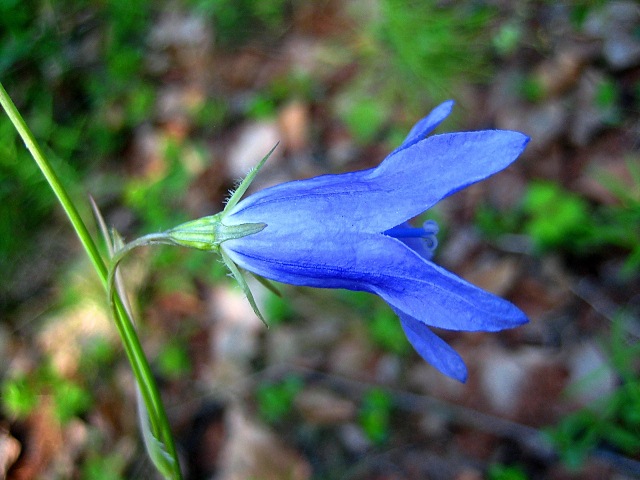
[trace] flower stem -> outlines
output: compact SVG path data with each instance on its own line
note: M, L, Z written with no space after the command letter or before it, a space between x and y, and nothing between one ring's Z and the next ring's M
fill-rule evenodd
M149 415L149 420L154 434L163 442L168 453L172 459L170 477L178 480L182 478L177 455L167 416L148 362L141 345L131 318L126 309L118 292L113 292L115 322ZM0 84L0 102L24 143L62 206L105 288L108 288L108 269L100 254L98 249L74 204L54 171L39 147L32 133L1 83Z

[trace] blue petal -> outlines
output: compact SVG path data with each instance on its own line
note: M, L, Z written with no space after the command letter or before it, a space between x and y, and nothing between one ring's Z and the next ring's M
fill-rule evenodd
M395 309L427 325L453 330L484 331L495 331L516 326L526 322L526 316L514 305L474 286L420 256L400 241L384 235L335 230L328 224L324 231L296 228L295 224L269 225L259 233L238 239L230 240L222 244L229 256L244 269L273 280L298 285L368 291L379 295Z
M297 222L299 229L313 229L324 230L329 224L332 228L374 233L381 232L401 224L423 212L441 199L469 185L484 179L505 168L516 159L529 140L521 133L508 131L481 131L430 136L387 157L377 168L338 175L327 175L283 184L263 190L240 202L225 219L225 223L270 223L281 224Z
M424 138L429 134L450 114L454 104L454 100L449 100L444 102L431 111L428 115L415 124L401 145L392 152L395 153L416 143Z
M411 317L406 315L401 312L397 312L400 318L401 324L408 340L421 357L440 371L446 375L464 383L467 377L467 369L460 355L451 347L427 327Z

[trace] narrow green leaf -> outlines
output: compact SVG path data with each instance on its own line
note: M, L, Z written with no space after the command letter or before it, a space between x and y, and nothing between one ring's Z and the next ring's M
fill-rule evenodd
M109 286L114 282L114 278L108 278L110 273L76 207L37 143L33 135L0 82L0 104L4 109L63 208L105 288L109 290L110 305L114 315L115 322L136 379L149 414L148 420L163 439L171 458L167 478L182 479L178 459L165 410L147 360L145 356L130 315L117 292L113 296ZM129 250L140 245L133 241L128 250L123 249L115 253L116 261L111 271L115 271L117 264ZM152 235L142 239L148 244L153 242Z
M243 291L247 298L251 306L255 313L265 325L268 329L268 324L259 310L254 298L244 277L239 269L231 259L224 251L224 249L219 249L224 262L227 266Z
M157 470L167 479L174 478L173 472L179 469L174 460L164 445L153 432L150 425L149 414L139 389L137 386L136 391L136 399L139 422L147 452Z

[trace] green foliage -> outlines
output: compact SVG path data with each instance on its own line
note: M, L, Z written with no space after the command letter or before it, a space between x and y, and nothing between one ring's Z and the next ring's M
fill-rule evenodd
M620 377L621 383L611 395L599 399L592 404L565 417L557 426L547 429L546 433L558 451L564 463L571 469L579 469L588 455L597 447L612 448L630 456L636 455L640 449L640 380L637 374L638 359L640 359L640 345L627 337L624 315L618 315L613 324L609 346L613 367ZM589 388L588 384L583 388Z
M358 76L346 87L336 103L336 111L356 140L361 143L371 142L379 136L392 134L385 122L394 115L399 105L414 119L444 98L450 97L459 86L472 82L480 82L489 78L491 45L488 25L492 17L492 10L480 4L458 3L452 2L442 5L434 1L381 0L377 12L367 10L367 3L353 5L353 15L364 28L360 30L355 52L360 68Z
M365 292L360 292L344 290L339 293L341 298L354 310L358 312L366 327L372 342L378 347L387 352L399 355L406 355L412 351L397 316L388 306L377 297Z
M11 122L4 115L0 119L0 267L7 277L11 276L10 259L26 246L27 232L32 232L44 219L54 205L54 196L43 188L46 184L42 177L38 175L37 167L30 160L28 153L23 148L19 148L17 134Z
M474 220L475 224L483 234L494 241L499 239L502 235L515 233L522 230L523 217L521 208L503 211L499 211L486 204L481 204L476 211Z
M295 399L299 392L303 389L304 385L303 379L296 375L290 375L279 382L265 382L259 385L256 394L256 399L258 403L258 410L261 417L266 421L270 423L274 423L282 420L290 413Z
M92 403L92 399L90 393L85 389L79 385L69 380L59 378L49 383L49 388L53 388L53 393L55 404L55 411L58 418L62 423L66 423L74 417L87 411Z
M91 395L87 390L73 381L62 377L47 364L38 368L32 375L20 375L13 378L6 379L1 386L2 396L1 400L3 409L7 415L17 418L24 418L34 411L40 404L45 395L50 396L53 400L54 411L57 418L62 424L66 423L74 417L83 413L89 409L92 403Z
M161 231L169 225L179 224L186 219L186 213L182 212L180 208L181 200L187 191L188 187L193 175L184 163L185 151L174 141L167 141L162 152L163 171L158 175L130 179L125 186L125 203L142 219L144 231Z
M629 183L602 175L598 176L600 181L618 201L617 205L608 206L603 208L601 214L604 226L598 237L598 245L613 245L629 251L622 273L626 276L637 274L640 269L640 162L637 156L629 159L626 164L629 175Z
M116 357L117 355L114 346L106 338L99 336L95 336L83 348L80 366L88 372L93 372L105 366L110 366Z
M174 340L164 344L158 355L156 362L161 374L170 379L178 379L190 373L192 367L188 349L184 342Z
M190 4L201 14L213 18L216 28L216 40L229 48L237 47L258 36L262 39L276 36L284 32L287 25L287 15L291 9L291 0L273 0L266 2L255 2L251 0L190 0Z
M605 445L620 451L628 455L635 455L640 449L640 416L638 412L640 408L640 382L636 381L627 382L613 394L592 407L580 410L564 418L555 428L548 430L549 437L558 450L564 463L570 468L575 469L580 468L588 454L598 446Z
M276 116L278 107L282 104L293 99L306 99L310 101L314 101L314 95L317 89L316 81L307 74L299 72L292 72L285 75L277 77L267 86L254 94L252 98L247 102L245 114L250 118L259 119L269 118Z
M92 455L83 462L81 476L82 480L125 480L124 472L126 465L125 459L118 452L107 455Z
M384 350L399 355L405 355L412 351L412 350L396 314L390 309L384 306L375 310L368 326L370 334L375 344Z
M264 95L256 95L249 104L247 113L251 118L260 119L268 118L274 116L276 112L276 103L274 98Z
M11 417L23 418L29 415L38 404L39 401L37 389L35 387L26 376L20 376L15 378L6 380L3 382L1 390L2 394L1 398L3 406L3 410Z
M609 79L605 79L598 83L596 89L596 93L594 101L597 106L603 109L607 109L611 107L618 99L619 95L618 88L616 84L613 80Z
M596 86L595 95L593 101L603 118L604 122L611 126L615 126L620 124L622 120L622 113L619 100L621 95L619 88L615 81L610 78L603 78Z
M279 296L271 292L270 292L265 295L264 304L264 308L265 316L271 327L282 323L287 322L293 319L296 313L295 309L293 307L289 298L284 296Z
M543 85L540 80L536 77L532 75L529 75L522 77L522 78L519 84L520 95L529 102L536 103L540 101L544 98L546 92Z
M376 308L376 297L367 292L347 290L340 290L336 293L342 301L352 308L364 313Z
M64 184L79 185L98 161L120 151L127 137L126 132L149 115L155 99L154 88L143 75L144 41L152 17L150 1L115 0L111 2L62 0L51 2L47 0L0 1L0 77L36 136L45 147L45 152ZM10 278L17 267L15 260L18 255L36 255L37 234L50 216L55 204L54 198L4 115L0 119L0 269ZM5 296L6 281L0 289L0 297Z
M490 47L488 27L493 12L480 4L454 3L443 5L433 1L382 0L379 4L380 11L365 31L369 43L364 43L366 50L362 50L363 59L379 85L384 82L381 91L404 104L413 105L423 109L425 100L431 103L449 95L463 82L479 81L488 77L490 70L488 58Z
M375 388L368 391L363 398L358 417L359 424L370 441L379 445L384 443L389 438L390 424L393 405L391 396L386 392L379 388Z
M423 84L426 92L448 92L462 77L467 80L477 79L487 72L487 53L485 49L488 42L482 42L491 16L489 9L476 6L451 4L447 7L431 1L383 0L380 5L381 13L375 32L382 47L390 53L391 65L395 65L399 70L399 76L410 75Z
M552 250L565 251L580 256L596 253L608 247L615 247L627 252L627 259L621 274L625 276L637 272L640 267L640 167L636 161L628 161L627 165L630 175L631 185L601 175L600 181L618 200L618 204L593 207L582 197L566 190L552 182L532 182L528 187L520 208L504 212L499 212L485 206L478 209L475 220L478 227L491 238L498 239L501 235L519 232L529 236L537 252L542 253Z
M501 464L492 464L489 468L487 472L487 480L526 480L529 478L525 471L521 467L515 466L509 466Z
M507 56L515 52L521 42L522 36L522 29L519 22L510 22L501 25L496 34L493 36L492 41L494 47L498 54L502 56Z
M383 125L388 117L389 109L387 105L383 105L381 100L363 94L362 97L356 99L343 115L343 119L347 127L359 143L366 144L374 140L376 135L380 132Z
M577 195L573 194L550 182L538 182L530 184L523 201L523 209L528 218L524 231L531 237L537 247L542 250L560 247L578 247L585 238L591 234L592 225L590 217L589 206L586 201Z
M516 465L504 465L500 463L494 463L493 465L489 466L489 470L487 472L487 480L527 480L529 477L524 470L520 467Z

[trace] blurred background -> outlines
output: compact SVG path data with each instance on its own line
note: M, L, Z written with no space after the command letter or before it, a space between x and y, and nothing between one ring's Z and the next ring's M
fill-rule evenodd
M633 1L593 1L277 0L258 2L246 0L1 0L0 5L0 78L98 238L87 195L94 197L105 217L127 240L221 210L229 189L279 141L279 146L251 190L290 180L375 166L402 140L412 124L444 99L456 100L454 112L437 131L496 128L520 130L533 138L523 156L509 169L442 202L426 214L441 226L435 261L479 286L511 300L531 317L529 325L495 334L438 332L463 355L471 373L465 386L443 376L413 353L393 312L380 299L368 294L280 286L281 298L254 284L253 290L271 327L263 327L215 255L159 246L136 251L122 268L136 311L141 338L159 382L188 479L493 479L619 479L640 478L640 323L640 3ZM60 207L3 112L0 126L0 472L12 479L102 479L155 478L139 436L133 377L106 306L104 291Z

